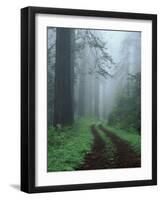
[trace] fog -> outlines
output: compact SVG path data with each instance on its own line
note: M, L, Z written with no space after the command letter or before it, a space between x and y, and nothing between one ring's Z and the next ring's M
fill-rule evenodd
M140 88L136 86L141 69L141 32L117 31L105 30L71 29L71 45L68 50L71 51L71 61L73 69L72 81L73 95L73 105L74 119L85 117L92 117L109 122L109 117L111 117L117 108L120 101L121 101L123 106L125 102L121 99L126 99L132 97L137 102L137 94L140 94ZM55 78L56 54L58 54L56 48L57 28L49 27L48 30L48 99L48 124L52 123L54 118L54 100L56 94L55 92ZM125 104L134 104L131 100ZM136 112L140 113L139 108ZM64 81L63 75L61 81ZM66 73L62 71L61 74ZM61 53L65 55L65 52Z

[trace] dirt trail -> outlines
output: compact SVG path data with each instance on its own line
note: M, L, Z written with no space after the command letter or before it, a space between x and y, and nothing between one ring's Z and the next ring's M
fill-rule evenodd
M79 170L85 170L100 169L104 169L111 168L110 165L110 161L108 160L108 156L105 148L105 144L104 142L99 135L99 132L98 134L97 130L93 124L91 127L91 130L94 136L94 144L91 153L87 154L85 160L84 164L82 166Z
M131 149L130 145L125 141L121 139L117 136L106 129L101 125L98 127L109 136L114 144L115 144L117 150L116 159L115 157L116 161L115 164L116 164L115 168L121 168L140 167L141 165L140 156L137 156L135 152Z

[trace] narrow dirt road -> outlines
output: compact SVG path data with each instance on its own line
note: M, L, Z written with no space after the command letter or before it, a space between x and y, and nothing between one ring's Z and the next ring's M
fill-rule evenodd
M131 168L140 167L141 165L141 158L132 150L130 145L125 141L121 139L113 133L109 131L101 125L99 125L96 129L96 125L92 125L91 127L91 131L94 137L94 143L91 152L86 155L84 163L78 170L106 169L121 168ZM108 148L105 144L105 143L100 136L98 131L96 130L99 129L105 133L111 140L116 149L116 150L113 161L110 161L110 159L108 153Z
M111 140L115 145L117 150L117 152L115 160L115 164L116 164L115 168L121 168L140 167L141 165L141 163L140 156L137 156L135 152L131 149L130 145L125 141L121 139L114 134L109 131L106 129L101 125L99 126L100 130L101 130L109 136Z
M108 153L106 152L105 145L104 141L102 140L97 131L97 130L93 124L91 127L91 130L94 136L94 144L91 153L87 154L85 160L84 164L83 164L79 170L85 170L100 169L104 169L111 168L111 165L109 160L108 159Z

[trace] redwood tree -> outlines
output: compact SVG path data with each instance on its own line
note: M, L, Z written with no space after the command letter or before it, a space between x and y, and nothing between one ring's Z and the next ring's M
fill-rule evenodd
M73 67L71 60L71 34L72 30L68 28L57 28L56 31L56 54L55 75L55 86L54 113L54 125L58 125L59 124L63 125L72 124L73 120L73 71L72 67Z

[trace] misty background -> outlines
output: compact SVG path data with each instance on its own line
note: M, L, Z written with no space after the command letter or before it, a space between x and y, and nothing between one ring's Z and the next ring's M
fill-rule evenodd
M141 32L117 31L108 30L76 29L70 29L71 33L71 48L68 50L71 51L71 57L73 68L73 79L72 83L73 87L73 114L74 119L85 117L90 117L106 121L106 122L124 129L131 129L140 133L140 98L141 68ZM54 110L55 86L56 42L56 36L57 28L52 27L48 27L47 32L47 36L48 46L47 44L48 60L47 72L48 80L47 88L48 92L47 94L48 102L48 126L54 125L54 116L55 108ZM66 73L62 71L61 73Z

